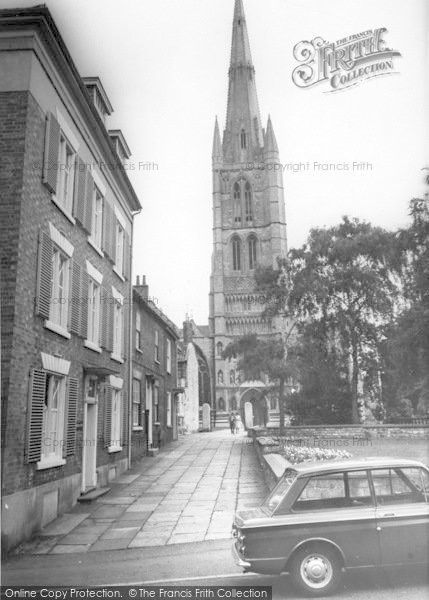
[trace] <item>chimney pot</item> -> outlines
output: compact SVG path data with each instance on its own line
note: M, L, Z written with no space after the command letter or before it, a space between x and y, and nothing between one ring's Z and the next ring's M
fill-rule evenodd
M137 275L136 278L136 285L139 286L140 284L140 276Z

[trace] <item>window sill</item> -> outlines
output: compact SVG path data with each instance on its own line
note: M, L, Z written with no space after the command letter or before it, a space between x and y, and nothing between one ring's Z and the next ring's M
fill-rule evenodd
M133 426L132 431L135 432L139 432L143 431L143 427L141 426Z
M73 225L77 224L75 219L69 211L61 205L61 204L57 199L55 195L52 195L51 198L52 201Z
M118 355L114 353L111 354L111 359L121 364L125 363L124 362L124 360Z
M45 320L44 326L48 329L67 339L71 339L71 334L63 327L49 320Z
M113 271L121 280L121 281L125 282L125 278L124 277L119 271L116 266L115 264L113 267Z
M122 451L122 446L109 446L107 449L108 453L114 453Z
M87 240L89 245L100 255L100 257L104 258L104 253L93 241L90 237Z
M36 469L38 470L42 470L57 467L62 466L66 464L66 460L62 458L56 457L54 458L38 461L36 464Z
M93 342L89 340L85 340L84 342L84 346L89 349L100 354L102 353L102 349L96 344Z

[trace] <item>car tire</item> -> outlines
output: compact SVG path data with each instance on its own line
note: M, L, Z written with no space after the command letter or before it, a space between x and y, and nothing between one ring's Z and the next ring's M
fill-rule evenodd
M312 544L300 549L293 555L288 569L290 573L294 586L301 592L313 597L324 596L334 592L340 584L341 580L341 565L338 554L335 550L324 544Z

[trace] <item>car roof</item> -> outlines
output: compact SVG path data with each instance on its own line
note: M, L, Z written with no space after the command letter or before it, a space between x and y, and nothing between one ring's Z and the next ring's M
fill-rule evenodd
M326 472L334 472L342 470L363 470L371 468L406 467L426 467L423 463L416 460L398 458L394 457L364 457L360 458L354 458L338 460L324 460L299 463L288 467L298 472L298 475L305 475Z

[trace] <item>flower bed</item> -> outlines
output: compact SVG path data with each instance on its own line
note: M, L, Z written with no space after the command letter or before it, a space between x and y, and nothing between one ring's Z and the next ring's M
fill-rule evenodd
M344 450L329 448L321 448L317 446L302 445L302 440L296 439L275 438L267 437L258 438L258 444L262 449L262 454L278 453L291 463L294 464L306 461L327 460L344 459L351 458L352 454Z
M329 460L352 458L352 454L344 450L332 449L328 449L313 447L287 445L278 447L280 455L293 464L300 463L306 461Z

